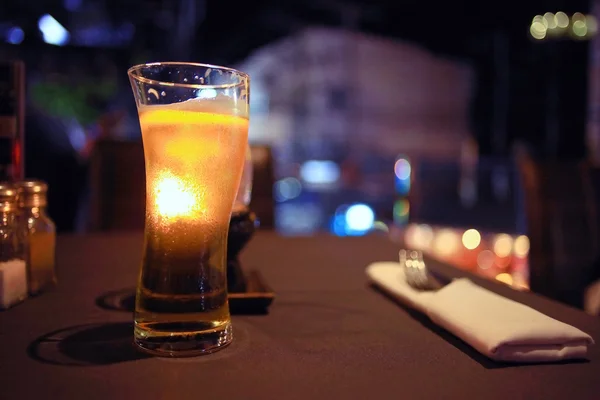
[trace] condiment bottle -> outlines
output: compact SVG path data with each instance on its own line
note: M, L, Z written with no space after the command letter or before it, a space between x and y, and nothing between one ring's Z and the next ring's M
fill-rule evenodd
M20 224L26 232L27 240L27 264L29 295L38 294L56 284L55 258L56 227L54 223L46 213L48 185L44 182L31 180L17 183L18 191L19 216Z
M17 303L23 300L27 297L26 245L17 220L17 189L7 183L0 183L0 309L8 308Z

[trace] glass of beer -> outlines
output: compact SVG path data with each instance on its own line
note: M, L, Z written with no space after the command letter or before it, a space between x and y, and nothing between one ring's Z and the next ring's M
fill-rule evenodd
M139 114L145 158L146 178L146 206L143 257L136 293L134 340L136 344L147 352L163 356L190 356L213 352L229 344L233 340L227 293L226 268L228 230L234 202L240 183L247 150L249 95L249 77L244 73L228 68L202 64L165 62L133 66L128 72Z

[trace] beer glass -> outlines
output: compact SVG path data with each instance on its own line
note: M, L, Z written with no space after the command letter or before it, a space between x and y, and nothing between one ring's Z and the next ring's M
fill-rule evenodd
M144 351L165 356L189 356L212 352L229 344L233 338L228 303L226 273L227 239L232 209L241 179L247 149L249 97L249 77L244 73L228 68L202 64L166 62L133 66L128 72L138 110L144 150L146 173L146 208L143 258L136 293L134 340Z

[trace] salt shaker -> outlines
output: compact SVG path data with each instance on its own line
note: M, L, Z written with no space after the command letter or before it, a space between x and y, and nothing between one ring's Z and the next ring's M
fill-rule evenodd
M0 309L5 309L10 307L23 300L27 297L26 244L23 240L17 219L17 189L7 183L0 183Z
M31 180L17 183L18 193L19 215L20 224L26 233L27 241L27 266L29 294L34 296L56 284L55 257L56 227L54 223L46 213L48 185L44 182Z

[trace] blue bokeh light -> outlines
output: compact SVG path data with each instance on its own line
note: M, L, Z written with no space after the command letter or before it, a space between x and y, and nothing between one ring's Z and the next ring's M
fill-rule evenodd
M6 35L6 42L10 43L11 44L20 44L24 39L24 31L19 27L13 27L8 30L8 31Z
M46 14L39 18L38 27L42 34L43 38L46 43L60 46L64 45L68 43L70 39L70 34L55 18L48 14Z

